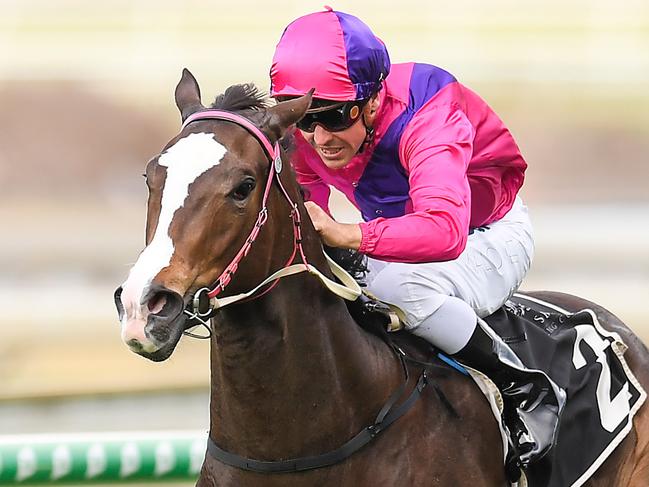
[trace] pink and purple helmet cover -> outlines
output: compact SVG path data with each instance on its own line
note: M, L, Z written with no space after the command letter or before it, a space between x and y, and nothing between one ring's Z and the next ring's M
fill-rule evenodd
M327 100L344 101L366 99L379 89L381 81L386 78L390 70L390 59L386 48L382 41L375 36L367 25L354 16L326 7L325 11L313 13L299 18L287 26L280 39L276 48L270 72L271 82L271 96L300 96L315 88L314 97Z

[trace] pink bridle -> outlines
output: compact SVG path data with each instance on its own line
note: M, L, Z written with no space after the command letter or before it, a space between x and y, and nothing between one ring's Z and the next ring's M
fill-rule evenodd
M183 130L190 123L200 120L222 120L232 122L247 130L260 144L267 156L271 165L263 196L261 207L255 224L243 245L230 263L216 281L212 289L204 288L197 291L193 299L193 306L194 316L198 318L206 318L213 312L213 308L200 312L200 302L201 296L204 292L209 300L220 294L231 281L238 268L240 263L249 252L261 229L267 220L268 214L267 203L273 179L276 180L284 196L291 206L291 217L293 221L294 239L293 251L283 268L285 268L291 264L298 252L304 265L309 267L302 245L301 226L301 218L297 204L293 201L284 187L279 176L282 170L282 163L279 143L272 144L264 133L247 119L235 113L219 110L205 110L189 115L182 125ZM268 292L278 283L277 279L273 284L261 294Z

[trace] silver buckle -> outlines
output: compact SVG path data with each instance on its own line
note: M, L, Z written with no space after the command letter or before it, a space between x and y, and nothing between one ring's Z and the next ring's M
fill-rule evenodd
M192 304L194 315L195 317L206 318L212 313L213 309L211 306L208 306L208 310L204 313L200 313L200 299L203 292L204 292L208 298L208 303L211 301L208 295L211 289L205 287L198 290L195 294L193 298L193 304Z

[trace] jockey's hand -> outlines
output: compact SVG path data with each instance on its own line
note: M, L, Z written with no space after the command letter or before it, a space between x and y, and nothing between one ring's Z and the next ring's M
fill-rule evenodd
M360 246L362 234L359 225L355 224L338 223L316 204L312 202L305 202L305 206L316 230L325 244L332 247L351 249L357 250Z

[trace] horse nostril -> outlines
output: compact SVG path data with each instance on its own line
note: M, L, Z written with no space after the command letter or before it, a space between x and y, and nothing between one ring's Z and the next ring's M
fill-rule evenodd
M158 285L152 285L142 301L142 305L146 305L150 314L157 317L173 319L182 312L184 305L182 297L178 294L163 287Z
M147 304L148 309L151 314L157 314L162 311L164 307L167 302L167 293L158 293L154 295L149 300Z

